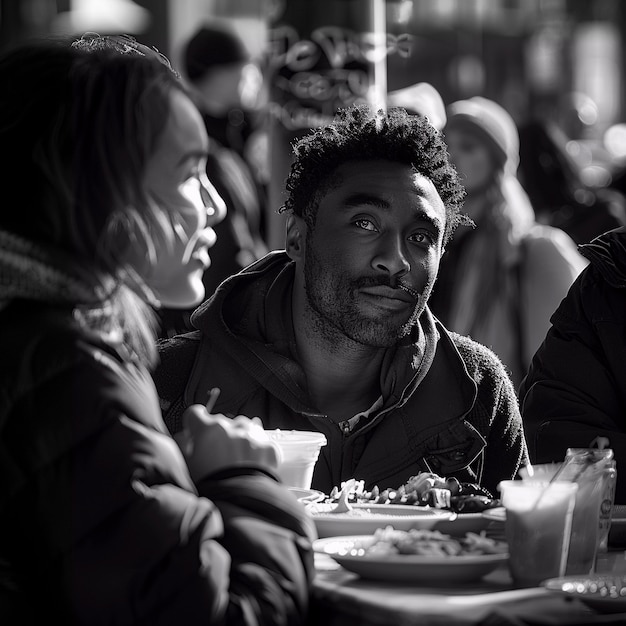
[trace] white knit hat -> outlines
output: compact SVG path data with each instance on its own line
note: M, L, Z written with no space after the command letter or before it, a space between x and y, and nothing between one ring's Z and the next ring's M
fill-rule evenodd
M457 101L448 106L446 128L450 128L459 124L465 124L481 130L486 137L491 142L494 152L508 172L513 173L517 170L519 162L519 134L515 122L511 116L502 106L491 100L479 96L464 100Z

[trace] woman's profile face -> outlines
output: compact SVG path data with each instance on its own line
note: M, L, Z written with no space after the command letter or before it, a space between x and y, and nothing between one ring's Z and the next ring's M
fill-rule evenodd
M469 195L484 189L490 184L494 176L495 171L492 154L487 146L476 133L459 128L449 128L445 133L445 138L452 161L456 167L464 187Z
M208 147L208 140L204 124L196 107L186 95L174 88L169 95L171 108L168 120L157 142L155 150L148 161L144 177L144 184L151 199L169 215L175 231L169 241L155 241L156 253L144 278L163 306L170 308L188 308L196 305L204 298L203 274L210 264L208 250L215 242L216 236L212 227L224 218L225 205L206 176L205 164Z

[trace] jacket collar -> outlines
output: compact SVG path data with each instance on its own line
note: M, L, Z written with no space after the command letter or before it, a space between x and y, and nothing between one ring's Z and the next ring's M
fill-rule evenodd
M610 231L601 235L590 242L579 247L580 251L601 274L610 285L616 288L626 288L626 227L620 227L620 228Z

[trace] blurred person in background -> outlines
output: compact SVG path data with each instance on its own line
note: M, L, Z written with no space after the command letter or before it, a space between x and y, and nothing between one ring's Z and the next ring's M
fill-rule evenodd
M603 233L626 224L626 201L624 195L608 187L595 187L586 183L579 165L566 149L568 138L558 126L550 121L530 120L520 126L520 161L518 173L519 179L528 195L539 222L563 229L577 244L586 243Z
M203 278L207 296L212 295L222 280L239 271L268 252L263 233L264 212L266 208L266 197L263 183L257 179L248 159L249 155L259 149L259 141L263 141L261 130L257 126L257 101L262 88L262 76L240 34L227 24L217 23L203 26L185 43L182 53L184 75L190 87L192 97L201 112L209 138L209 152L206 163L206 171L226 205L226 216L216 227L217 241L212 251L212 261ZM189 321L190 310L167 309L162 311L162 337L190 330Z
M205 173L208 140L201 116L165 58L130 38L87 36L75 42L52 40L24 45L0 58L0 143L11 156L1 170L6 207L0 221L0 624L105 624L203 625L303 623L307 611L314 529L296 499L276 480L277 452L254 419L209 415L203 404L188 408L178 447L163 422L150 371L157 359L155 344L156 320L152 306L193 306L205 296L201 276L208 262L220 200Z
M492 349L510 370L514 384L519 385L536 350L547 333L550 316L586 263L570 237L562 230L537 224L532 207L516 176L519 158L519 139L515 122L505 109L495 102L481 97L454 102L448 107L445 139L466 191L465 210L475 224L474 229L462 229L447 247L441 261L439 276L431 301L432 312L451 330L469 336Z
M402 109L373 112L363 105L342 110L331 124L311 131L294 145L294 160L286 184L286 250L275 251L222 283L215 295L195 311L191 321L198 330L160 343L161 362L154 374L168 427L177 433L182 412L215 385L223 389L215 406L224 414L257 414L268 429L320 431L327 439L314 470L312 487L328 493L350 477L364 481L365 488L398 488L419 472L434 472L440 476L479 484L494 495L499 481L514 477L527 457L515 389L497 357L484 346L448 330L433 318L428 306L443 249L465 217L461 211L463 191L440 134L423 116L409 115Z

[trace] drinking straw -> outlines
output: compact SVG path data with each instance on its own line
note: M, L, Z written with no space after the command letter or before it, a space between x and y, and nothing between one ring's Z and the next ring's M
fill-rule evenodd
M208 400L206 404L206 409L210 414L220 394L220 388L214 387L208 391Z
M565 468L573 462L573 457L567 457L552 477L544 489L542 489L533 507L534 510L538 505L544 495L552 485L563 472ZM578 470L568 482L577 482L578 478L585 472L588 467L594 463L592 452L586 452L583 456L584 463L578 463L579 467Z

